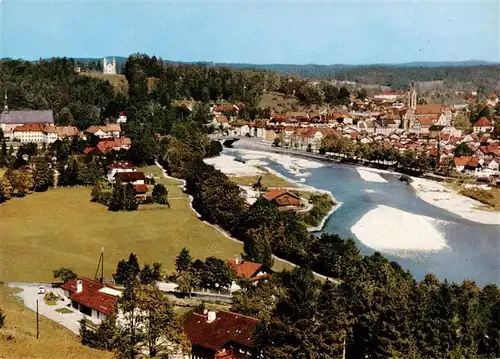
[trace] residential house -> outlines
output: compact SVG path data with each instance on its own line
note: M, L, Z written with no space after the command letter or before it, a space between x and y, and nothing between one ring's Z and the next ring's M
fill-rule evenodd
M492 106L490 107L495 107L499 101L498 97L496 93L493 93L489 95L487 101L486 100L487 105Z
M261 279L265 277L267 278L272 272L269 268L267 268L262 264L244 260L239 260L236 255L235 259L227 260L226 264L235 271L236 277L240 278L244 278L248 279L257 280Z
M82 135L78 128L74 126L55 126L55 130L57 135L57 139L62 140L66 139L67 138L72 138L76 136L80 137Z
M122 137L124 138L105 139L98 142L97 146L93 147L89 145L84 151L84 155L94 152L107 153L113 151L118 151L122 149L128 150L131 146L131 140L127 137Z
M489 132L493 130L493 126L489 119L485 117L481 117L473 126L473 132L476 133L482 133Z
M139 185L145 185L146 179L146 178L143 172L137 171L133 171L131 172L119 172L115 173L114 178L115 182L125 184L130 183L134 185L134 186Z
M231 115L236 114L238 114L240 108L236 105L218 105L216 106L211 107L210 112L215 116L219 116L227 114Z
M75 280L71 280L65 283L62 287L65 296L71 300L71 306L87 316L95 322L102 321L106 316L115 312L116 308L116 301L122 292L113 287L103 284L98 281L92 280L84 277L80 277Z
M90 126L87 130L83 131L88 134L91 134L101 139L105 139L118 138L120 137L121 127L119 123L110 123L103 126Z
M136 167L131 163L127 161L116 161L109 165L108 168L107 178L110 183L114 183L114 178L116 174L116 173L123 172L134 172L136 171Z
M119 115L119 117L116 122L117 122L117 124L125 123L127 122L127 118L124 112L120 112Z
M462 157L458 157L454 158L455 167L457 172L460 172L471 175L477 175L481 170L482 166L479 159L477 157L473 156L464 156Z
M274 202L280 210L294 211L301 207L301 201L299 196L287 190L279 188L275 188L265 193L263 197L270 201Z
M210 125L213 126L218 127L222 127L222 129L227 129L230 127L228 118L224 115L215 115Z
M187 314L183 322L184 331L191 344L191 351L190 358L201 359L210 359L214 358L223 359L236 359L251 358L251 353L253 346L253 334L260 320L238 314L222 311L212 311L204 310L204 313L197 313L193 311Z

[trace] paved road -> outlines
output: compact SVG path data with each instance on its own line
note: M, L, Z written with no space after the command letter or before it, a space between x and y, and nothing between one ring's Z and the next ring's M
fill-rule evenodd
M44 295L42 294L37 294L38 288L40 285L44 285L47 292L51 291L57 294L61 295L63 291L59 288L53 288L52 284L34 283L8 283L8 287L19 288L23 290L17 294L23 301L25 306L34 311L36 311L36 302L38 298L39 310L39 314L64 326L74 333L78 335L80 326L79 322L84 316L82 313L72 308L73 313L64 314L54 311L57 309L62 308L66 308L70 302L67 298L59 302L55 306L47 305L43 299ZM40 335L43 336L43 325L40 330Z

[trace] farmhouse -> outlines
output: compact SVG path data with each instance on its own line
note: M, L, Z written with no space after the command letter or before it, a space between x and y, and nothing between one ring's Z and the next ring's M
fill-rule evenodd
M100 321L104 319L107 315L114 313L116 309L116 303L117 297L121 295L121 292L113 287L105 285L97 281L82 277L75 280L71 280L65 283L62 287L64 291L64 295L70 299L72 307L78 310L92 319Z
M184 331L192 345L191 358L209 359L214 358L234 359L247 358L251 358L251 352L253 345L253 333L260 320L229 312L219 311L218 312L205 310L202 314L194 312L190 312L185 318L183 323Z
M284 189L278 189L273 189L264 194L264 198L274 202L280 210L296 210L301 204L300 197L293 193Z

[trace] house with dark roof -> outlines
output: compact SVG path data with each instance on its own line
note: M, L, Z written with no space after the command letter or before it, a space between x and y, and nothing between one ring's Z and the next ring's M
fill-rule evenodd
M113 163L108 166L108 169L107 178L110 183L114 183L115 179L115 174L121 172L134 172L136 171L136 167L130 162L126 161L114 161Z
M234 313L221 311L216 312L204 310L201 314L193 311L187 314L183 323L184 331L192 346L191 358L209 359L213 358L222 359L237 359L250 358L253 345L253 334L256 328L259 323L258 319L253 318Z
M71 306L87 316L95 322L102 321L106 316L115 312L116 308L116 301L122 292L111 286L105 285L98 281L92 280L84 277L80 277L75 280L71 280L63 284L64 295L71 300Z
M114 180L115 178L116 183L121 183L123 184L130 183L134 185L144 185L146 180L146 178L143 172L137 171L133 171L131 172L119 172L115 173Z

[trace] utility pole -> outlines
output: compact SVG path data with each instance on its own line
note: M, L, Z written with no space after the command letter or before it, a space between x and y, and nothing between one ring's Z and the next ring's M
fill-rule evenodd
M37 340L39 337L39 310L38 299L37 297L36 304L36 320L37 330L36 328L37 336Z
M104 247L101 247L102 258L101 269L101 284L104 284L103 265L104 267Z
M346 343L347 333L346 333L344 338L343 349L343 359L345 359L346 353Z

